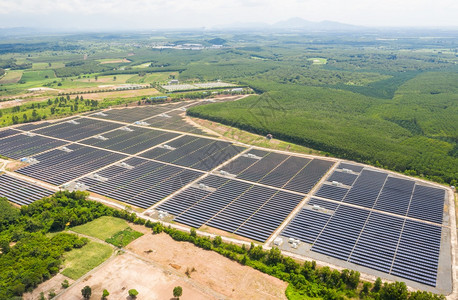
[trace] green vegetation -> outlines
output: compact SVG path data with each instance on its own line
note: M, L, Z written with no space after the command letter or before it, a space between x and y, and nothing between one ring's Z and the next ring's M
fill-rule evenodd
M103 244L96 242L91 241L83 247L79 249L75 249L68 252L63 255L65 269L61 273L66 276L70 278L75 280L79 278L108 259L113 253L113 249L108 245Z
M183 296L182 295L182 293L183 291L181 286L176 286L173 290L173 297L177 298L177 300L179 300L179 297Z
M406 83L400 88L392 100L382 100L340 90L257 81L250 84L258 91L264 93L261 97L254 96L235 102L218 103L195 107L187 111L189 115L208 119L263 135L270 133L276 138L326 152L339 157L379 166L412 175L422 176L438 182L456 184L458 177L458 158L453 150L458 140L458 107L456 103L455 92L458 87L458 75L442 73L442 77L434 73L426 73Z
M28 71L24 72L20 80L20 82L26 83L27 82L45 80L43 79L54 78L56 77L54 71L52 70L43 70L41 71Z
M111 237L105 240L109 243L119 248L127 246L129 243L138 238L142 236L143 234L134 230L129 227L122 231L118 232Z
M103 216L85 224L80 226L72 227L71 230L78 233L94 237L104 241L105 240L110 238L119 232L123 231L129 227L126 221L121 219L110 216Z
M130 289L128 292L129 296L134 299L139 295L137 294L139 294L137 290L134 289Z
M81 291L82 295L84 299L90 299L91 295L92 295L92 291L90 287L89 286L85 286Z

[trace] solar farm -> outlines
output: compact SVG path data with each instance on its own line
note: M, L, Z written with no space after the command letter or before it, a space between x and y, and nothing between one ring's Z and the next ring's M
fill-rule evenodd
M330 158L310 156L259 148L222 139L186 120L185 113L187 107L209 102L204 100L129 108L116 108L88 113L62 120L20 125L0 131L0 155L19 161L19 167L0 174L0 195L18 205L29 204L60 189L76 189L89 191L94 199L103 199L117 205L130 205L146 216L181 225L218 233L243 241L252 241L269 247L275 245L283 251L390 279L407 281L411 286L446 293L451 284L451 235L448 197L451 192L436 185L370 167Z

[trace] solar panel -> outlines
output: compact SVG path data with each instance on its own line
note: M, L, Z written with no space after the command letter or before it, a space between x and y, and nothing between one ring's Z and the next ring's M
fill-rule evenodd
M440 224L442 224L444 204L445 198L445 190L443 189L435 188L416 184L415 187L412 198L409 208L408 215L410 217L428 221Z
M320 233L332 215L314 210L303 208L286 227L282 232L281 235L289 238L291 237L299 240L306 243L312 244Z
M140 155L140 156L174 164L193 168L204 171L208 171L216 167L222 163L233 157L245 149L244 147L235 146L231 143L209 139L190 136L184 136L168 143L167 144L168 148L155 148Z
M286 189L298 192L304 193L308 193L324 175L334 164L334 162L323 160L313 159L310 163L292 178L284 187Z
M379 197L375 205L374 209L393 213L398 214L403 216L406 215L412 194L415 183L414 181L408 180L392 177L388 177Z
M425 284L432 286L436 286L436 282L438 267L439 256L441 240L441 227L437 226L410 220L406 220L392 268L391 274L406 278Z
M384 184L387 177L386 173L368 170L364 169L356 180L353 186L344 199L343 202L358 205L365 207L372 208Z
M79 181L89 186L89 191L94 192L107 197L142 208L148 208L186 185L199 177L202 173L185 169L179 167L137 158L132 158L123 162L127 165L121 166L115 165L96 173L102 180L96 181L92 178L84 178Z
M349 186L353 185L354 182L358 176L359 175L349 173L341 172L336 170L336 171L326 180L330 182L335 181Z
M341 201L344 198L348 191L348 189L343 187L335 186L327 184L323 184L319 190L315 193L315 197L316 196L333 200L337 201Z
M115 153L84 146L76 145L69 145L65 150L57 149L32 157L39 162L20 169L16 172L53 184L58 185L68 182L86 174L101 168L124 158L126 156Z
M12 129L8 129L0 131L0 139L11 136L12 135L14 135L20 133L20 131Z
M110 132L87 139L81 142L81 143L128 154L134 154L155 146L178 136L178 134L132 126L128 127L123 127Z
M54 191L47 189L42 187L11 176L4 173L5 174L0 174L0 197L6 197L10 201L19 205L27 205L35 201L54 194Z
M23 134L19 134L0 139L0 154L14 159L19 159L37 154L66 144L65 142L36 135L35 136L31 136Z
M52 137L66 140L71 141L76 141L96 135L117 128L122 127L122 125L115 123L96 120L85 118L76 118L67 121L61 122L51 126L43 128L34 131L32 132Z

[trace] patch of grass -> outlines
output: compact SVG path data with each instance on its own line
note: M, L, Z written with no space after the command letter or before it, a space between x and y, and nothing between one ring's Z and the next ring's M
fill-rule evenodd
M16 83L21 79L23 72L24 71L18 70L8 70L4 76L0 78L0 84L5 84Z
M78 226L71 228L72 231L83 234L91 236L103 240L105 240L111 237L117 233L129 227L126 221L118 218L108 216L104 216L83 225Z
M323 58L310 58L307 60L312 61L313 64L316 65L320 65L325 64L327 63L327 59Z
M285 291L285 294L288 300L295 300L314 299L322 299L320 298L315 298L309 297L306 295L302 294L291 284L290 283Z
M125 230L118 232L111 237L107 239L106 238L106 242L110 243L118 247L124 247L128 245L129 243L143 235L143 234L134 230L130 228L126 228Z
M54 78L56 77L54 71L52 70L43 70L41 71L25 71L22 76L21 79L22 82L38 81L50 78Z
M113 249L108 245L95 242L89 242L88 244L79 249L75 249L68 252L64 254L64 261L65 269L61 273L66 276L74 280L79 278L88 272L102 263L112 255Z

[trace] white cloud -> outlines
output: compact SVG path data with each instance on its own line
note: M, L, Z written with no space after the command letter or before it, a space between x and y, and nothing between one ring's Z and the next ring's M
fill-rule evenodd
M259 22L271 23L293 17L301 17L312 21L331 20L361 25L378 26L458 26L458 2L454 0L385 0L381 1L367 0L284 0L280 1L266 0L132 0L0 0L0 27L15 26L78 27L91 26L122 29L135 28L167 27L210 26L240 22L246 23ZM60 24L55 24L55 20L59 20Z

